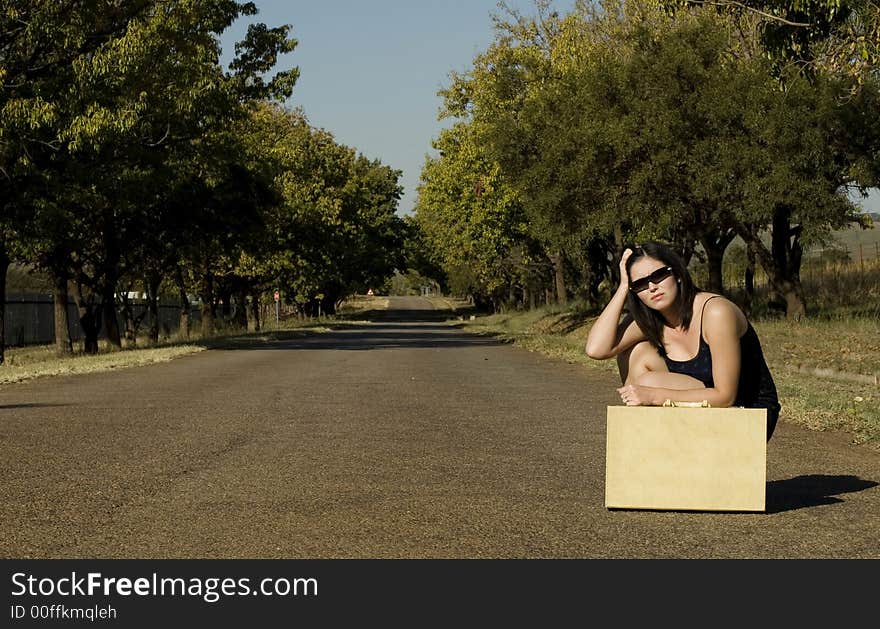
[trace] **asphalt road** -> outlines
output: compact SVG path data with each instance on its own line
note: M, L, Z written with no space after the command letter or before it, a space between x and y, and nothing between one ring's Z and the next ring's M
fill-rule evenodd
M768 513L714 513L611 511L604 509L605 406L618 403L614 377L462 332L439 318L425 299L392 299L391 311L369 323L305 337L290 337L270 343L241 341L162 364L98 374L49 378L0 387L0 554L5 558L358 558L504 557L521 558L880 558L880 453L850 444L846 435L814 432L781 422L768 447Z

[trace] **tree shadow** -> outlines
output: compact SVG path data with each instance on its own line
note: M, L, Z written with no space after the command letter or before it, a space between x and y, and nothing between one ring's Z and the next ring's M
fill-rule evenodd
M406 310L397 309L393 310L372 310L362 311L352 315L352 318L374 322L442 322L456 319L460 316L468 316L477 310L469 308L455 311L443 310L412 309Z
M442 328L434 326L420 327L389 324L386 326L353 326L320 333L294 330L286 331L282 330L213 339L200 344L210 349L235 350L350 350L360 351L384 349L417 348L482 347L501 345L499 341L492 338L466 334L447 326Z
M67 406L69 404L53 403L15 403L11 404L0 404L0 409L32 408L56 407Z
M827 475L814 474L798 476L790 479L767 482L766 497L766 513L777 513L801 508L832 504L842 502L842 498L836 498L838 494L858 492L878 486L878 482L859 478L853 475Z

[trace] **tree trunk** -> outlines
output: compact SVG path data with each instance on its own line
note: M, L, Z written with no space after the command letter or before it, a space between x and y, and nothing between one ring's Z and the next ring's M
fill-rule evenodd
M796 282L786 281L782 282L781 291L785 300L786 312L786 319L798 321L802 319L806 316L806 301L802 285L799 280Z
M253 331L260 331L261 327L260 308L259 296L256 290L251 293L250 314L248 321L248 330Z
M778 206L775 210L772 223L771 252L776 271L775 276L771 278L772 286L778 302L783 309L788 319L800 320L806 313L806 305L805 298L799 275L803 251L799 238L801 231L801 226L792 227L790 223L791 210L786 206Z
M221 318L225 321L230 320L232 315L232 294L230 290L224 288L219 294L219 297L221 305Z
M774 229L772 250L768 250L758 236L756 228L738 224L737 229L739 234L754 251L766 273L772 290L780 302L777 306L782 309L789 320L798 320L804 317L807 311L805 297L799 274L801 248L797 240L799 233L799 228L792 230L789 226L787 218L779 220L774 216ZM788 234L787 238L794 237L795 242L792 246L786 243L784 247L779 244L781 237L776 234L777 229ZM785 265L781 266L783 260Z
M744 276L744 297L743 310L747 317L751 315L751 310L754 299L755 289L754 279L756 264L756 254L752 243L747 243L746 254L746 266Z
M98 339L101 327L101 309L99 305L95 304L93 298L86 299L83 294L82 286L78 284L77 288L76 299L80 325L82 329L84 337L84 353L93 355L98 353Z
M115 290L116 282L107 284L103 292L101 306L103 314L106 336L109 343L118 348L122 346L120 330L117 314L115 298Z
M5 364L5 324L6 302L6 282L7 274L11 261L7 252L4 244L0 243L0 365Z
M182 270L179 264L175 266L175 282L178 288L179 306L180 307L178 337L184 339L188 339L189 337L191 306L184 279Z
M320 313L324 316L331 315L335 314L336 310L337 294L328 294L321 299L319 303L320 309Z
M235 312L235 325L242 329L246 329L248 325L247 312L247 290L243 287L239 289L236 297Z
M158 291L162 281L162 276L157 273L149 273L145 279L146 295L146 304L149 321L148 336L149 343L154 345L158 343L160 326L158 305L159 299Z
M200 290L200 297L202 302L201 309L201 333L203 338L209 338L214 332L215 307L214 300L214 281L213 274L209 271L205 271L203 275Z
M128 346L132 347L136 346L137 326L133 310L133 306L127 294L123 292L122 297L121 313L123 322L122 326L124 337Z
M53 297L54 309L54 337L56 353L60 356L63 356L72 354L72 344L69 329L68 304L68 282L66 278L54 277L54 293Z
M713 246L710 242L708 246L703 245L706 252L706 265L709 271L709 282L705 289L712 293L724 294L724 276L723 272L724 254L724 250Z
M555 254L549 255L548 257L554 268L556 296L557 304L562 306L566 305L568 301L565 283L564 268L564 256L560 251Z

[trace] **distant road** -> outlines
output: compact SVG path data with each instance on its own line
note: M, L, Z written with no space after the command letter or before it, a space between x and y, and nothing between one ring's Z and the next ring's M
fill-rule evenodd
M768 514L730 514L609 511L604 508L605 406L617 403L614 377L459 331L423 298L391 298L389 313L369 315L373 322L270 342L242 341L161 364L97 374L51 378L0 387L0 554L6 558L123 557L138 558L547 557L880 558L880 453L850 445L843 435L812 432L782 422L768 447Z

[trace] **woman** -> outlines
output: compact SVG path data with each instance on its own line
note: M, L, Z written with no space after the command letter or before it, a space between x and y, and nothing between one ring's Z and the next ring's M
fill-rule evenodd
M736 305L722 296L700 290L694 284L681 258L669 247L660 243L650 242L623 252L620 263L621 282L616 292L591 329L586 344L586 353L595 360L617 357L623 385L618 391L625 405L661 405L667 400L698 402L706 400L712 407L729 407L766 408L768 412L768 441L777 423L780 407L773 378L766 364L758 337L746 317ZM621 315L626 303L628 314L621 322Z

